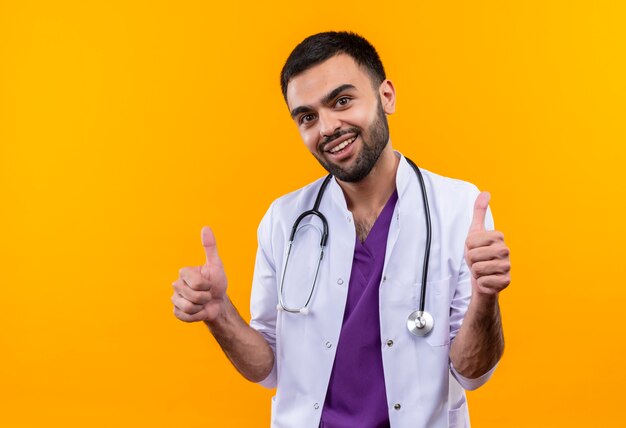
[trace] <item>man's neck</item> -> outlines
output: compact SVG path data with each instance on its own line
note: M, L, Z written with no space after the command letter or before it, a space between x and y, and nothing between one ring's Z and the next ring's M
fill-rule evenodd
M337 180L345 196L348 208L353 214L362 213L380 213L385 204L396 188L396 175L399 163L399 157L394 153L390 142L382 152L376 164L367 176L361 181L354 183L345 182Z

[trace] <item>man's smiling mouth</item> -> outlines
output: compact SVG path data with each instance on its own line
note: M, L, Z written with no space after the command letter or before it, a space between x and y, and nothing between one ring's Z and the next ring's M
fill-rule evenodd
M340 151L356 140L357 136L355 136L341 143L330 150L328 151L331 153L335 153Z
M341 136L337 138L333 141L326 145L331 147L325 148L324 151L331 154L335 154L339 153L355 141L359 134L357 133L352 133L351 132L352 136L347 138L345 136Z

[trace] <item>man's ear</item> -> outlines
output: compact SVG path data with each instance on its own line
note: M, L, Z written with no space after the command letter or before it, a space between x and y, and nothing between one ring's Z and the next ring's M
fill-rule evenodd
M386 79L380 84L379 89L379 94L383 109L386 114L391 114L395 112L395 102L396 98L395 93L395 89L393 84L390 80Z

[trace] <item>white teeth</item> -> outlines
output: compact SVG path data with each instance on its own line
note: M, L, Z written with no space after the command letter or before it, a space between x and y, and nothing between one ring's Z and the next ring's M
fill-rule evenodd
M353 142L356 138L356 136L352 138L348 140L347 140L330 150L330 153L335 153L341 150Z

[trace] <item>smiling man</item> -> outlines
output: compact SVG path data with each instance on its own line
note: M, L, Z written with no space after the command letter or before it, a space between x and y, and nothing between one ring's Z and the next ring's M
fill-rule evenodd
M278 390L272 402L272 427L464 427L470 424L464 390L480 387L492 374L504 348L498 301L499 292L510 283L509 251L500 232L494 231L487 193L480 193L474 185L419 169L392 148L386 115L395 111L395 91L374 48L363 37L347 32L327 32L308 37L293 50L281 72L281 85L287 106L307 148L330 174L297 191L279 198L270 207L258 228L259 241L251 300L251 323L245 323L227 296L227 281L212 231L206 226L201 232L206 254L205 265L181 269L172 298L176 317L187 322L204 321L235 367L247 379Z

